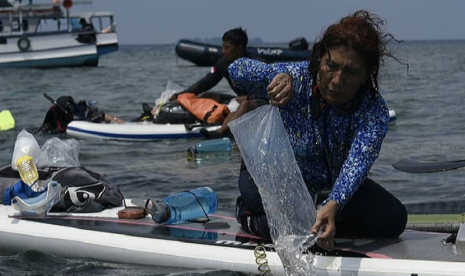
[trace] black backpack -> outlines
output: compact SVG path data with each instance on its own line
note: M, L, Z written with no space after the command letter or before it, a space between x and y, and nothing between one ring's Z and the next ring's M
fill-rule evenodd
M197 120L191 113L187 111L176 102L169 102L162 105L159 114L153 120L154 123L167 124L194 124Z
M40 187L45 187L51 179L61 184L63 189L61 193L61 199L51 210L51 212L73 212L77 213L98 212L108 208L119 206L123 204L123 196L116 185L110 183L101 175L91 171L83 167L75 167L65 168L50 167L38 169L39 177L38 183ZM0 169L0 192L2 196L7 188L11 187L20 180L19 173L11 168L11 166L6 166Z
M142 104L143 109L143 113L137 118L131 121L137 122L150 120L158 124L193 124L199 121L190 113L183 108L176 102L169 102L162 105L160 111L156 117L153 117L151 111L153 107L145 103Z

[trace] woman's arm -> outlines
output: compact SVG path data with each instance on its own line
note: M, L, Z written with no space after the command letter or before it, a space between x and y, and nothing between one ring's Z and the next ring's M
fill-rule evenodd
M366 111L358 117L358 122L355 123L359 126L355 130L355 137L352 143L348 156L341 169L339 176L334 184L333 188L328 200L332 200L339 204L340 210L344 207L368 175L370 169L378 157L381 148L382 142L387 132L389 121L389 112L382 98L378 98L374 104L372 100L367 105L362 106Z
M256 60L245 58L239 58L228 67L229 76L234 84L234 86L240 89L245 91L263 96L267 96L267 91L266 89L271 80L269 76L273 75L273 69L271 65Z
M268 88L270 84L272 84L273 79L279 74L284 73L292 77L292 86L296 87L296 82L301 83L301 76L303 72L302 68L309 65L306 63L283 63L267 64L259 61L246 58L240 58L231 64L228 69L230 77L235 86L245 91L267 97L269 96L268 92L275 93L276 97L279 91L270 91L275 88L275 85L271 85L269 90ZM276 84L280 80L275 80ZM278 100L282 99L278 95Z

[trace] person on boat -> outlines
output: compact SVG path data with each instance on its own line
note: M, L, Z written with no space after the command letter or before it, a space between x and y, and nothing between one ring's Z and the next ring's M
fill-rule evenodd
M93 25L90 22L89 24L85 18L81 18L79 21L80 25L81 25L81 29L79 30L84 31L94 31Z
M88 21L84 18L81 18L79 21L81 27L78 31L85 32L84 34L79 34L77 39L78 39L79 42L84 43L95 43L96 41L96 37L94 28L92 24L87 22Z
M95 102L82 100L77 103L74 100L71 96L61 96L56 100L56 104L52 105L47 112L43 123L35 133L62 133L66 131L66 128L69 123L74 120L83 120L96 123L106 122L107 123L124 123L125 121L112 115L102 112L95 106Z
M379 69L385 57L395 58L387 49L384 39L394 37L382 30L383 21L376 15L361 10L343 18L338 22L328 27L314 44L311 60L298 63L267 64L246 58L240 58L230 65L229 74L234 86L265 96L269 96L271 104L279 107L280 113L304 180L313 198L317 197L321 200L322 191L328 191L327 196L322 203L311 231L316 234L320 230L319 246L327 250L333 250L335 235L352 235L378 237L397 237L404 231L407 221L407 210L400 201L376 182L368 178L369 171L378 156L388 128L389 114L385 101L379 92L378 81ZM259 190L242 161L239 179L240 196L237 201L236 218L244 229L256 235L271 238Z
M256 107L259 104L264 103L258 97L235 86L233 84L230 79L228 71L228 67L232 62L241 57L247 57L246 50L248 41L248 37L245 31L241 28L235 28L225 32L222 38L222 47L223 55L215 64L207 75L192 85L184 91L173 95L169 100L175 100L177 96L183 93L193 93L199 97L210 98L215 100L218 102L224 102L224 98L229 101L233 97L229 95L223 95L218 93L206 92L218 84L224 77L228 82L232 89L238 96L236 99L239 104L237 110L229 113L224 120L221 127L217 131L210 132L202 128L201 133L207 138L217 138L225 136L229 134L229 128L227 123Z

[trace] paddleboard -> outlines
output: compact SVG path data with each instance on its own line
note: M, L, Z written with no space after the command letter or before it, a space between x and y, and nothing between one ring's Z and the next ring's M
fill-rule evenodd
M12 207L1 205L0 210L0 246L2 250L14 252L23 252L27 250L37 250L62 257L75 258L91 258L104 261L160 266L238 271L248 273L263 273L268 269L275 275L285 275L283 265L270 242L242 231L233 215L234 209L221 209L210 216L211 221L204 224L195 222L177 225L165 225L155 223L150 216L136 220L118 219L117 213L121 208L108 209L99 213L83 214L49 213L48 217L20 217ZM313 248L316 275L462 275L465 270L465 257L455 253L455 245L442 243L451 235L446 233L407 230L397 239L338 238L335 245L336 249L330 252L325 252L318 248ZM131 206L131 201L126 202Z

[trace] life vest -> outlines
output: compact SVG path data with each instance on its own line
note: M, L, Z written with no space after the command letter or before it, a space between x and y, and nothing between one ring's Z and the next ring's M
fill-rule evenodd
M217 124L221 123L230 112L227 106L219 103L212 99L204 98L197 98L195 94L191 93L182 93L177 98L178 103L197 118L203 122L209 124Z

